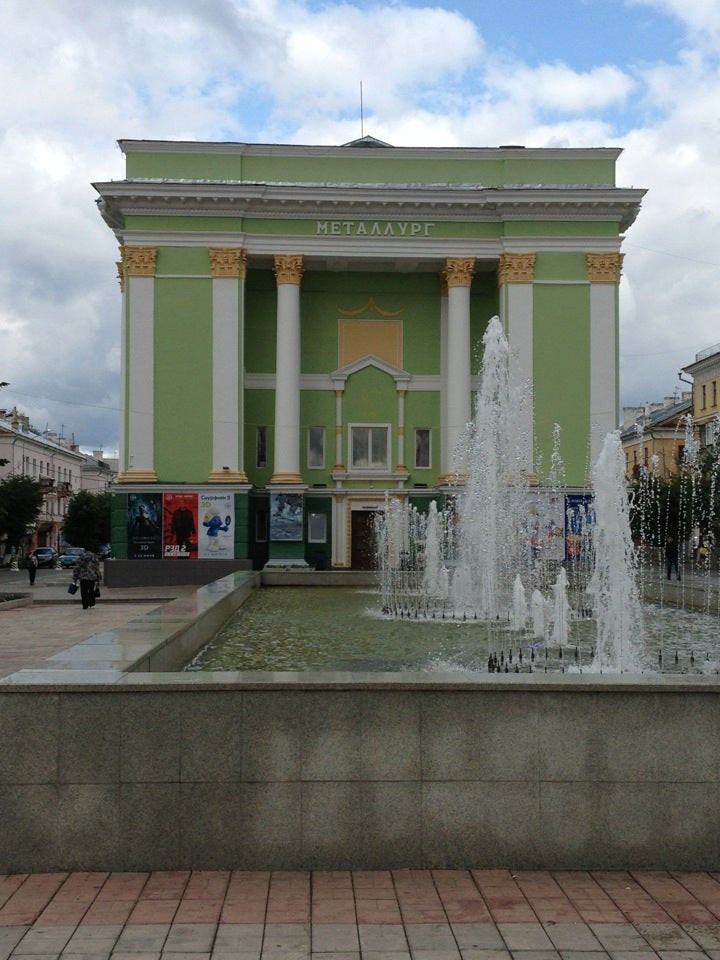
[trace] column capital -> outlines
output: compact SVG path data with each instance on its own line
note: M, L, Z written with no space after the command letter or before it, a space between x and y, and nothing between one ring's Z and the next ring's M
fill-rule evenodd
M304 269L303 259L303 255L276 255L274 258L274 271L277 284L291 284L300 285Z
M624 254L618 253L586 253L589 283L608 284L617 284L620 279Z
M497 272L499 284L533 284L536 253L502 253L499 258Z
M243 248L208 248L211 265L211 274L213 278L236 278L245 279L247 268L247 251Z
M124 269L124 273L126 277L155 277L156 268L157 248L153 247L138 247L125 245L121 247L122 262Z
M439 275L440 279L441 289L441 298L447 298L448 294L448 276L446 270L442 270Z
M444 273L446 277L448 287L470 287L475 265L475 257L451 257L446 259Z

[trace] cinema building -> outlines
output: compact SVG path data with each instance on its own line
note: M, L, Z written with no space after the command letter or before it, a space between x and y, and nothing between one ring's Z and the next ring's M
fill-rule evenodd
M510 341L513 380L527 383L533 401L527 412L527 473L542 482L549 468L554 424L559 424L567 488L582 490L605 433L618 424L618 292L623 234L635 220L644 191L615 186L616 149L400 148L366 137L339 147L120 140L126 160L126 179L95 184L101 214L119 241L122 335L120 472L113 492L113 556L142 565L147 578L179 559L205 571L264 565L362 568L372 564L372 519L390 494L423 508L457 489L457 447L472 413L484 331L490 318L499 314Z

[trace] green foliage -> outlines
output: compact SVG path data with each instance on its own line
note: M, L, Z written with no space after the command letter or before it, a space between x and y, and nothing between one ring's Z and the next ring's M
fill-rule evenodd
M647 474L633 481L630 488L630 519L633 538L636 543L661 548L669 535L681 542L689 540L696 529L703 540L720 544L720 452L712 448L707 448L700 453L695 466L684 465L677 473L666 479Z
M28 534L28 528L35 524L43 504L43 489L40 484L28 477L22 476L11 476L0 481L0 529L6 537L8 548L14 547L19 549Z
M87 491L80 491L70 499L63 527L64 539L70 544L95 551L102 545L110 541L111 525L111 495L107 492L95 494Z

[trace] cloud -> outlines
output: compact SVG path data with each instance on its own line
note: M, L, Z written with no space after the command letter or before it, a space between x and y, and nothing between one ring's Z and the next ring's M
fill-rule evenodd
M11 94L0 101L0 245L0 332L3 344L0 375L17 393L0 395L0 406L17 401L42 426L71 428L84 446L117 448L119 309L116 241L97 213L91 182L125 176L117 138L190 139L341 143L359 136L359 83L363 82L365 131L397 145L490 146L508 142L537 146L624 146L617 183L650 189L638 220L628 233L622 294L622 402L650 400L676 388L677 370L717 337L716 305L720 300L720 123L718 112L720 29L718 0L626 0L673 19L682 47L680 56L645 58L642 63L594 63L590 54L582 68L558 61L529 63L516 43L510 53L491 35L489 16L471 18L447 6L400 2L312 3L306 0L111 0L36 0L29 4L6 0L0 82Z
M537 111L557 111L568 114L584 114L594 110L602 110L625 100L631 92L635 84L632 77L617 67L609 65L595 68L586 72L578 72L561 63L553 63L532 68L517 64L506 65L501 69L492 69L486 78L488 86L513 101L523 101Z

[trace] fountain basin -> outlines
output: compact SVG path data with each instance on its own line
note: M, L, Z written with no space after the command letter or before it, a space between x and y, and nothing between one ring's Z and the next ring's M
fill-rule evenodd
M218 673L140 672L71 656L44 669L18 672L0 685L0 805L5 837L0 853L0 872L77 870L222 869L375 869L399 867L496 867L566 869L718 869L720 811L720 684L717 677L651 676L408 674ZM215 591L224 598L234 596L237 573ZM163 618L150 615L149 635Z

